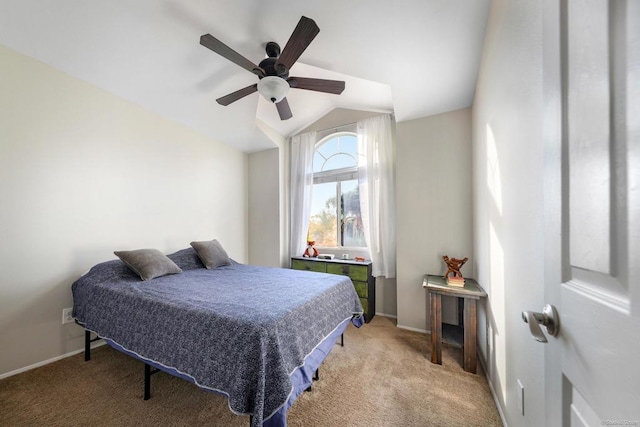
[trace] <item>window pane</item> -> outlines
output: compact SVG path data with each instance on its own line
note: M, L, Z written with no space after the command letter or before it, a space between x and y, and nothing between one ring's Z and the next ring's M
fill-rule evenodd
M334 138L329 139L317 148L318 153L319 152L326 158L340 151L339 148L339 142L340 138Z
M334 155L327 159L323 166L321 170L324 171L344 168L349 167L357 166L356 158L346 154L340 153ZM314 170L315 173L315 167Z
M314 155L313 164L313 168L314 172L334 170L349 167L357 166L357 136L349 134L343 134L330 137L323 142L318 146Z
M350 180L348 181L342 181L341 186L341 206L343 218L342 227L342 245L352 247L366 247L359 200L358 184L357 180Z
M325 161L325 159L320 153L316 151L314 154L313 159L313 171L314 173L319 172L321 171Z
M336 194L337 184L330 181L330 183L315 184L313 188L311 216L309 226L309 240L315 240L317 246L337 246L337 219Z
M349 153L355 157L357 156L357 137L354 135L342 135L340 138L341 151L345 153Z

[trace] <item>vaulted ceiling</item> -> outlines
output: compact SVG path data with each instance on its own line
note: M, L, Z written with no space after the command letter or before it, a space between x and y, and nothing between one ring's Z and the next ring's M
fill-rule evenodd
M471 106L473 98L490 0L287 0L134 0L56 0L0 0L0 43L219 141L249 153L273 147L273 135L287 137L303 129L335 108L394 112L398 122ZM216 104L215 99L256 82L256 76L198 44L200 35L210 33L256 64L265 56L264 45L269 41L277 41L283 48L302 15L315 19L321 31L292 69L290 75L346 80L346 90L340 96L302 90L290 90L288 100L294 116L290 120L280 121L274 106L255 93L225 107Z

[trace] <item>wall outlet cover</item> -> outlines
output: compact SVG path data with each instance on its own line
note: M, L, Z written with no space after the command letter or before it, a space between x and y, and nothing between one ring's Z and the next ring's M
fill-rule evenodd
M64 308L62 312L62 324L73 323L74 321L73 316L72 318L73 308Z

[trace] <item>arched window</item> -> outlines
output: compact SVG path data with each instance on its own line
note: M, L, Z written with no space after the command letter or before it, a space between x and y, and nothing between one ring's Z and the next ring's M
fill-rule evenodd
M312 198L312 207L309 225L309 240L314 240L319 247L366 247L360 208L358 185L358 167L357 136L350 132L340 132L328 136L317 142L313 160L314 183Z

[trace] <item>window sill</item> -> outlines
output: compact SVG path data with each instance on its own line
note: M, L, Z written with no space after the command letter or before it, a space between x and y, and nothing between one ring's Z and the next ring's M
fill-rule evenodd
M329 247L317 246L318 245L314 246L319 252L320 250L327 251L345 251L364 252L368 252L368 248L364 247L349 247L345 246L345 247L340 246L336 247Z

